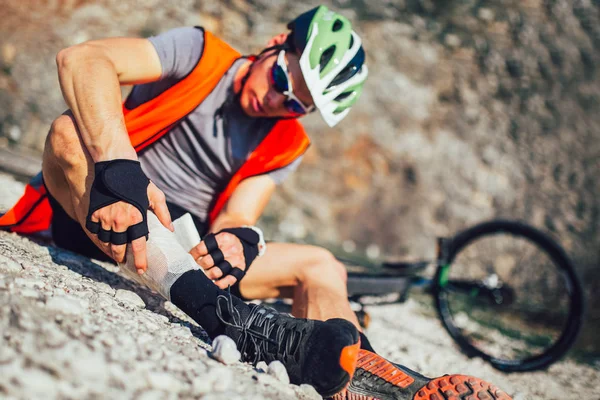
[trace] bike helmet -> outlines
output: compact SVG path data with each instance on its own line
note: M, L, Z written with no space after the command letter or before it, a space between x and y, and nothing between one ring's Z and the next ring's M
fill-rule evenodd
M349 20L343 16L330 10L325 6L319 6L302 14L288 24L290 31L287 41L288 45L301 52L300 63L301 70L314 102L327 124L332 127L345 117L362 92L362 87L368 74L367 66L364 65L365 53L359 37L352 29Z

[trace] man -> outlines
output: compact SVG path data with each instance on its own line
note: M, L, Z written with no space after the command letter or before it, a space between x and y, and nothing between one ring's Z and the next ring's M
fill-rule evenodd
M244 57L201 28L179 28L149 39L120 38L92 41L63 50L57 56L60 84L70 110L54 121L46 142L43 163L43 184L29 186L30 197L5 215L3 223L16 231L30 232L44 227L40 221L52 213L52 234L57 245L88 256L128 263L138 270L141 280L182 309L206 329L211 338L224 333L235 339L245 361L282 360L293 383L310 383L324 396L351 398L436 399L440 391L488 394L502 400L510 397L480 379L457 375L430 380L404 367L390 363L374 353L347 301L345 269L329 252L315 247L271 242L265 255L261 232L254 226L278 183L296 168L310 142L296 118L318 109L330 127L343 119L359 96L368 73L361 41L346 18L321 6L296 17L288 26L292 32L275 36L257 57ZM175 240L171 220L189 211L204 240L187 254ZM293 298L293 318L259 306L249 306L238 299ZM119 85L136 85L122 107ZM42 209L47 191L51 209ZM235 296L223 291L230 287Z

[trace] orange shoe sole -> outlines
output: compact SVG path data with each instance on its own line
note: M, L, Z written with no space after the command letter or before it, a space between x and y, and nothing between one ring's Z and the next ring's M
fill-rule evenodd
M393 364L376 354L366 351L361 351L356 366L356 370L358 374L368 373L384 380L387 385L395 386L397 392L402 393L399 398L408 399L413 393L412 400L511 400L513 399L497 387L481 379L464 375L449 375L433 379L424 384L425 377L414 377L398 368ZM336 400L368 400L389 399L398 397L390 393L375 396L356 387L352 388L351 384L331 399ZM412 386L425 384L420 388Z
M450 375L434 379L425 386L419 390L413 399L416 400L511 400L513 399L497 387L489 383L478 378L462 375Z

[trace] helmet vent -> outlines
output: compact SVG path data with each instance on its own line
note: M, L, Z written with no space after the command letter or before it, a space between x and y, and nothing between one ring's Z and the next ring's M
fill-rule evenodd
M333 55L334 55L336 47L335 45L332 45L323 52L320 58L320 63L319 61L320 67L320 71L322 71L328 64Z
M342 21L339 19L337 19L334 23L332 29L333 32L339 31L343 26L344 25Z
M331 82L327 88L331 88L337 85L350 79L361 70L365 59L365 54L364 50L361 46L358 52L348 64Z
M350 91L348 92L346 92L342 93L335 98L336 101L340 102L350 96L354 92Z

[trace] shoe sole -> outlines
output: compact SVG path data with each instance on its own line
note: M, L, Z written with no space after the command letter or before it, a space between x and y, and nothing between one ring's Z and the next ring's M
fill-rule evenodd
M420 376L412 376L376 354L366 352L358 359L356 369L365 371L382 379L393 386L397 386L402 394L400 399L423 400L511 400L513 399L497 387L481 379L464 375L448 375L433 379L423 385L424 377ZM332 398L336 400L364 400L393 399L399 397L392 395L381 395L374 397L359 390L344 390ZM417 388L411 388L416 379Z
M450 375L434 379L425 386L419 390L413 399L416 400L456 400L460 399L469 400L512 400L511 397L494 385L478 378L462 375Z

